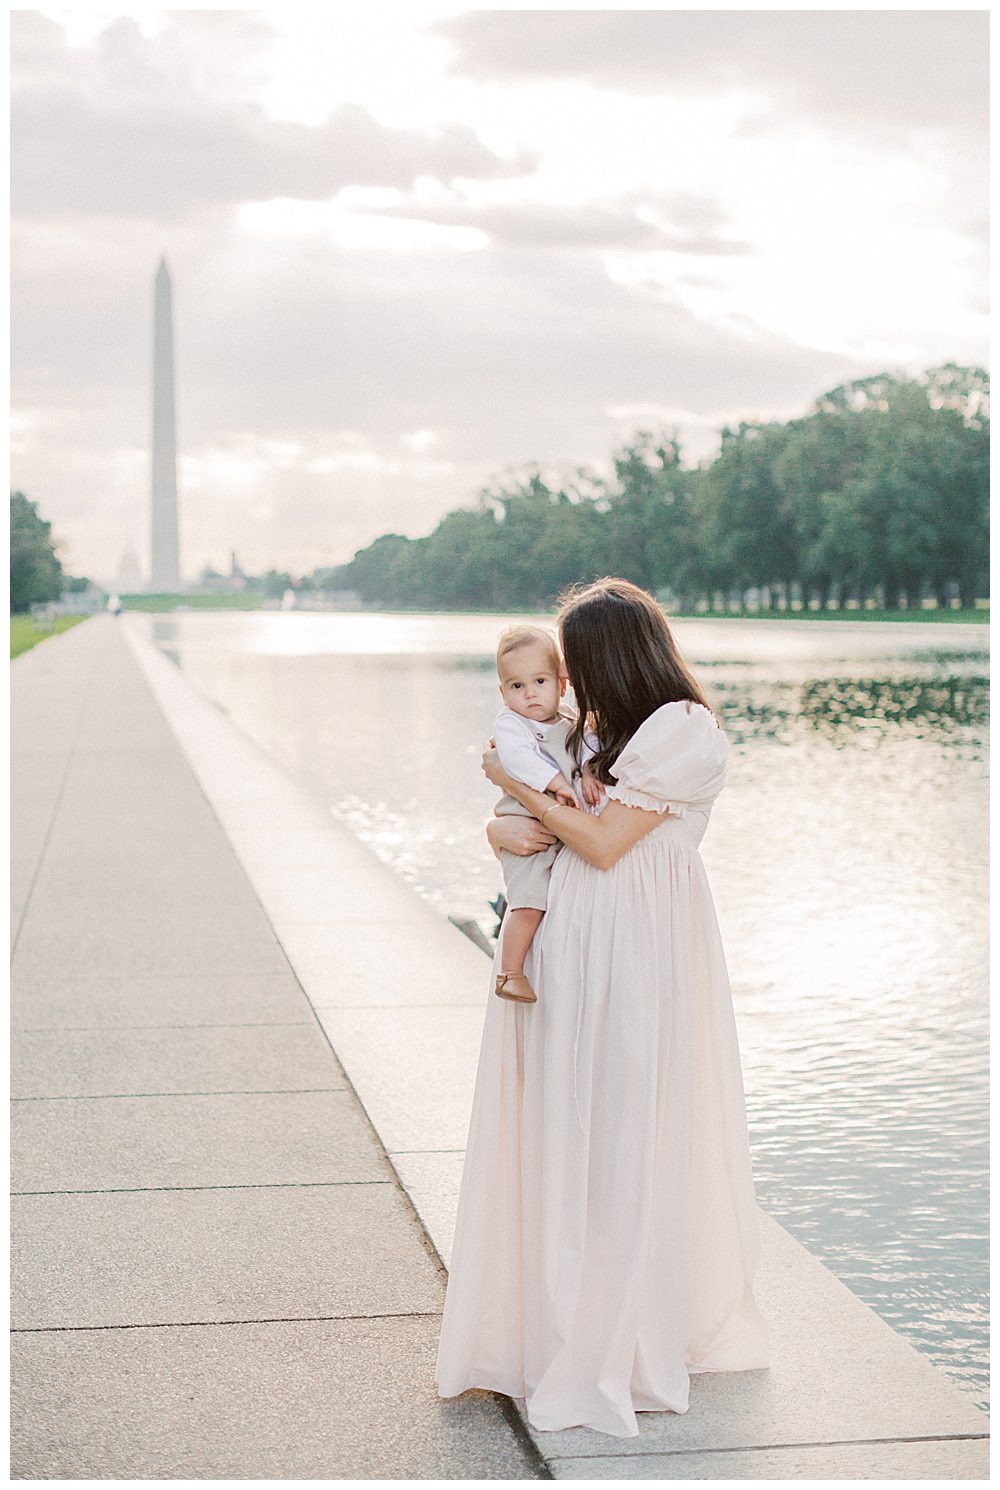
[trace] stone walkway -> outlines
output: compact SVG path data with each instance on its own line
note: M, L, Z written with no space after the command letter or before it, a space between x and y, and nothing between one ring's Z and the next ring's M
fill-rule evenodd
M18 1478L433 1478L498 1479L548 1477L510 1404L486 1393L442 1403L432 1379L444 1284L443 1269L229 841L113 618L101 615L41 644L12 664L12 1327L12 1474Z

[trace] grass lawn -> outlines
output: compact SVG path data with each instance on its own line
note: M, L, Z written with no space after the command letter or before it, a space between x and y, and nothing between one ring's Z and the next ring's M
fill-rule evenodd
M10 659L17 657L43 639L62 633L88 617L84 616L68 616L56 617L52 626L41 628L36 626L31 616L18 614L10 616Z
M261 608L265 596L263 592L254 590L212 594L138 593L124 593L120 595L123 607L129 611L170 612L179 608L216 610L221 609L252 610Z

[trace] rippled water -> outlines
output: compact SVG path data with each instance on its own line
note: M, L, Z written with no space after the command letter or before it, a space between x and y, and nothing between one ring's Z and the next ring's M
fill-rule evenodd
M987 638L985 628L917 623L678 621L675 633L724 721L733 747L728 786L717 804L703 849L726 943L741 1039L758 1197L762 1205L886 1319L985 1402L987 1387ZM481 747L500 701L491 657L502 622L495 617L218 613L143 618L152 635L200 689L442 911L492 921L486 908L501 882L481 829L497 795L480 774Z

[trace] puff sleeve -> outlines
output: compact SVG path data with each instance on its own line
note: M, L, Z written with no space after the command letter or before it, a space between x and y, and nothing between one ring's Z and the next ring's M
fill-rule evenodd
M709 709L697 703L681 701L663 705L645 720L620 753L610 770L616 782L606 787L607 797L628 805L683 817L690 810L706 809L724 787L729 748L728 739Z

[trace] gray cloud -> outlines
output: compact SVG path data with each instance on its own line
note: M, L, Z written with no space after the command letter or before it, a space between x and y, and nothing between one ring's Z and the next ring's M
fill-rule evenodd
M706 414L735 405L799 405L857 365L772 335L742 336L714 328L655 296L614 284L591 254L558 247L539 255L503 247L463 254L354 252L307 240L258 243L252 271L234 274L228 253L204 257L197 238L170 252L175 287L182 436L189 449L243 437L325 439L344 427L360 432L378 448L390 448L405 431L427 426L445 432L447 457L458 461L565 460L604 452L618 425L602 411L608 405L663 403ZM121 245L109 230L102 250L72 278L45 239L29 229L15 235L15 386L23 406L73 404L84 409L93 439L142 446L148 435L149 326L157 241L146 227Z
M589 203L578 206L539 204L500 204L478 205L463 202L432 204L415 201L377 209L378 215L423 221L443 225L476 228L486 233L494 243L507 247L548 248L614 248L636 250L670 250L697 255L736 255L751 252L746 244L705 232L666 228L644 220L628 203ZM659 208L660 204L655 198L641 199L641 204ZM692 215L689 210L680 212L681 218Z
M846 128L898 132L929 125L951 127L957 123L985 128L988 90L988 14L984 11L473 11L432 23L427 29L455 43L451 71L481 79L522 80L578 79L626 93L702 96L735 88L759 89L769 97L778 120L789 110Z
M185 21L151 46L131 20L120 20L98 36L94 53L66 52L62 31L29 12L14 18L19 47L13 87L12 166L14 211L44 218L81 212L174 221L199 210L279 197L322 200L348 185L409 187L419 175L443 180L521 176L536 164L534 157L506 163L485 147L471 128L455 122L437 129L392 129L382 125L359 103L343 103L325 124L316 127L268 119L260 105L246 99L199 93L197 72L184 64L193 43Z
M331 253L324 262L299 263L239 315L202 323L194 354L199 384L221 387L229 366L250 371L238 403L247 428L266 428L275 421L274 384L287 388L282 402L315 430L345 424L377 440L419 425L448 429L451 451L460 459L568 459L584 444L600 451L613 426L602 406L654 401L707 411L760 398L762 367L766 367L766 399L795 400L845 370L846 361L770 336L750 341L710 327L688 313L612 283L591 256L569 251L526 256L513 249L450 256L366 254L363 266L347 254ZM309 274L309 294L301 294L305 274ZM268 367L266 381L253 370Z

